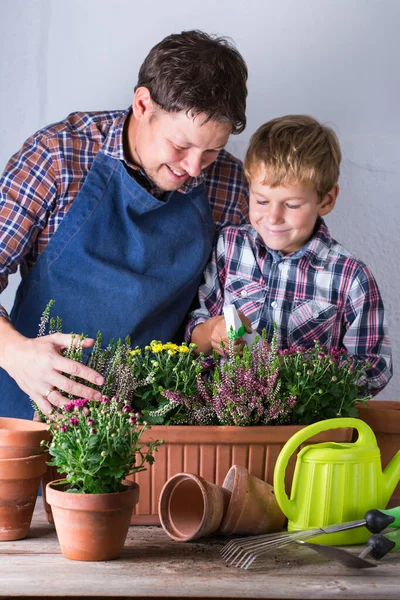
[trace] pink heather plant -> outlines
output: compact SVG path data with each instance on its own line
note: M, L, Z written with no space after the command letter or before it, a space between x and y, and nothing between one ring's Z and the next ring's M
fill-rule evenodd
M271 350L264 335L253 344L251 349L245 346L242 355L234 354L232 341L228 350L228 359L216 367L210 379L203 379L201 375L197 375L197 393L189 398L177 393L164 390L163 394L168 400L171 408L181 404L187 409L187 424L206 425L211 424L240 426L284 424L289 423L296 400L292 394L283 394L279 377L279 360L274 346Z

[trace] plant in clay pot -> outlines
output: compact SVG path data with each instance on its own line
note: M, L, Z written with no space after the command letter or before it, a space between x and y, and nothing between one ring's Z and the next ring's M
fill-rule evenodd
M116 397L103 397L102 402L74 399L59 410L56 419L47 421L52 437L51 442L46 444L52 458L49 464L57 468L58 472L65 475L64 479L47 484L47 500L51 506L55 525L63 554L68 558L78 560L107 560L118 557L125 542L134 504L138 501L139 485L124 481L128 475L144 470L146 463L151 464L154 459L153 454L161 442L153 441L144 446L141 442L141 435L150 426L139 422L131 407Z
M152 430L144 432L142 439L145 443L160 438L165 442L158 452L156 467L129 477L141 485L141 497L135 509L132 524L159 524L157 504L162 487L169 478L176 473L191 472L221 486L232 464L246 467L253 476L272 484L275 460L287 439L309 421L294 418L294 411L307 404L307 388L320 386L321 369L313 369L315 380L308 373L306 386L297 386L303 395L299 404L292 385L302 383L298 376L299 353L279 354L274 339L271 349L264 334L249 348L245 348L242 355L234 355L231 348L225 361L220 362L217 356L205 359L202 355L194 357L195 345L164 343L154 340L143 349L130 347L129 340L117 344L118 357L115 361L111 355L104 356L100 343L96 343L86 363L106 376L106 384L130 383L129 389L114 387L111 393L122 398L152 424ZM318 392L313 398L312 409L305 411L304 418L316 420L328 417L326 398ZM333 409L342 416L353 414L345 411L354 409L354 400L342 402L342 396ZM84 360L79 344L71 345L69 357L80 361ZM351 431L337 431L330 435L337 441L350 440ZM287 485L290 485L295 460L288 467ZM59 329L59 321L50 320L50 330ZM57 478L54 473L47 472L47 481ZM329 440L329 436L324 434L315 441ZM287 376L283 381L282 370L284 365ZM48 509L49 521L52 515Z
M215 355L210 374L206 379L203 374L196 372L196 386L191 386L192 394L166 390L161 393L170 401L157 411L146 411L150 418L162 414L166 416L178 406L183 406L185 415L180 412L178 421L196 425L228 425L243 426L266 425L306 425L328 418L357 416L356 402L366 403L368 399L363 380L363 365L349 356L342 350L322 348L317 340L312 349L294 348L278 352L275 335L270 345L265 332L257 337L251 347L244 346L242 354L234 354L232 338L230 342L226 359L221 360Z
M200 475L206 480L222 485L225 475L233 464L246 467L252 475L272 484L275 461L283 445L291 436L308 423L334 417L356 416L355 401L366 402L361 364L355 362L343 352L321 348L317 341L312 350L292 349L283 352L277 350L275 336L269 345L264 331L249 349L246 345L241 355L234 354L232 340L226 358L221 361L219 355L205 361L203 356L193 358L192 379L185 392L164 388L157 410L149 406L142 408L147 420L165 424L153 426L151 434L163 437L165 444L157 457L157 468L135 478L145 492L135 510L134 524L158 524L157 507L149 493L157 497L167 479L176 473L189 472ZM351 441L351 430L340 430L322 434L311 441ZM295 462L294 458L289 464L286 481L289 490Z

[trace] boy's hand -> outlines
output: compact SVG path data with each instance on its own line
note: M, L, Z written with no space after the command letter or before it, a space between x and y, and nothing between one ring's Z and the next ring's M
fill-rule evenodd
M228 351L228 339L225 320L224 316L211 317L208 321L199 325L193 330L192 337L192 342L196 343L198 352L204 352L205 355L209 355L214 349L220 356L226 356ZM252 333L251 322L242 312L238 311L239 316L248 333ZM234 342L234 353L242 351L243 347L247 343L241 338L237 338ZM224 347L220 346L223 341Z

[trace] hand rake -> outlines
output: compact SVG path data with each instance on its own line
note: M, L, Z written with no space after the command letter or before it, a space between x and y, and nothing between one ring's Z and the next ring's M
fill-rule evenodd
M373 533L378 533L388 527L400 527L400 506L393 509L383 510L374 509L367 512L363 519L308 530L298 531L284 531L277 533L241 538L228 542L221 551L222 557L231 565L242 568L247 570L259 556L269 553L293 543L304 541L323 534L330 534L355 528L365 526Z

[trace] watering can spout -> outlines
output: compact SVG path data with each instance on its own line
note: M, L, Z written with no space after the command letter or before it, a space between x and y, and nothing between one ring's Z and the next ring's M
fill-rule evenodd
M392 459L383 472L383 490L384 488L383 497L385 506L389 501L396 487L400 480L400 449Z

